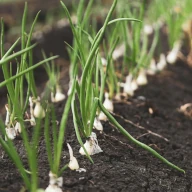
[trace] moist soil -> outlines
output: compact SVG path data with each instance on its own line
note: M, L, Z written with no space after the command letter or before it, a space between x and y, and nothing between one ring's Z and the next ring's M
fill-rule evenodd
M192 70L185 62L179 61L173 66L169 66L162 72L154 76L148 76L149 81L148 85L141 87L136 93L134 97L120 102L115 102L115 106L114 115L121 125L136 138L149 145L170 161L185 170L186 174L181 173L170 168L164 164L147 152L132 144L108 122L104 122L104 133L97 132L98 140L100 146L103 152L96 155L92 156L94 164L91 164L87 158L78 153L80 146L77 141L72 122L72 115L69 114L63 153L62 155L61 166L69 162L69 156L66 143L70 143L74 151L74 155L78 159L80 167L86 169L86 172L78 172L67 169L62 175L64 179L63 187L63 191L72 192L87 191L104 192L108 191L115 192L130 192L134 191L143 192L150 192L154 191L163 192L192 192L192 154L189 152L192 151L192 121L177 109L182 105L191 102L192 92ZM0 147L0 191L4 192L13 191L19 191L24 186L17 169ZM42 134L38 149L39 169L39 185L43 188L47 187L49 180L48 174L49 170L44 139ZM14 142L19 154L23 160L25 167L27 168L27 160L23 145L22 140L18 138ZM60 120L65 102L56 104L57 119ZM149 133L145 130L140 129L139 125L147 129L162 136L161 138ZM62 85L66 85L67 83L65 74L61 81ZM28 126L28 132L31 133L33 128ZM135 125L131 125L127 120L132 121Z

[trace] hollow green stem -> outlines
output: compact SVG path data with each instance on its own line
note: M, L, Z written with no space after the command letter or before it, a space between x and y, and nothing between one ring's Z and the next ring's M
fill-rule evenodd
M41 61L38 63L32 66L27 69L26 69L19 73L14 76L13 76L6 80L0 83L0 88L6 85L7 83L12 81L21 76L27 73L32 70L48 61L50 61L50 60L58 58L58 56L54 56L52 57L51 57L45 60Z

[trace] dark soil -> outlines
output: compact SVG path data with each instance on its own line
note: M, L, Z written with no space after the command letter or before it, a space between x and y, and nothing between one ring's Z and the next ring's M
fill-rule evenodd
M154 191L163 192L188 192L192 191L192 155L190 152L192 149L192 133L191 129L192 121L176 110L182 105L191 101L192 91L192 69L180 61L175 65L169 67L161 73L153 77L149 77L149 84L139 89L134 97L125 102L115 104L115 113L133 122L161 135L170 140L167 142L162 138L150 134L142 135L148 132L131 125L121 118L116 117L120 124L135 137L139 137L139 140L151 146L166 158L187 171L185 175L168 167L155 158L147 152L133 145L112 126L108 122L104 123L104 134L97 133L99 144L104 152L93 156L94 164L91 164L86 157L79 155L78 151L80 147L78 143L74 132L71 115L69 115L65 144L63 154L62 165L66 164L69 160L66 142L70 143L78 160L81 167L86 169L87 173L79 173L68 169L63 174L64 181L63 190L72 192L79 191L109 191L113 192L120 191L130 192L135 191L145 191L150 192ZM0 191L18 191L23 187L22 179L12 163L0 147L0 168L1 172L0 177ZM39 146L39 175L40 187L45 188L48 184L49 180L48 176L49 170L43 136ZM22 144L22 140L15 140L16 147L25 164L27 161ZM64 102L56 105L58 119L61 118ZM139 96L144 96L145 100L141 100ZM154 112L149 114L149 108Z

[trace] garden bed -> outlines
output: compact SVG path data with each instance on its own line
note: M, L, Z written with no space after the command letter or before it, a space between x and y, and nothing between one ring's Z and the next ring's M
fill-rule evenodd
M103 132L96 131L99 145L104 152L91 156L95 164L92 164L86 157L79 154L80 144L79 144L75 133L72 113L70 112L68 117L60 167L66 165L69 161L69 155L67 143L71 145L81 168L85 168L86 172L79 172L66 169L62 174L63 180L63 184L62 188L64 192L97 192L101 191L120 192L134 191L143 192L188 192L192 191L192 154L188 152L192 150L191 132L192 120L192 111L188 111L188 117L180 111L180 107L187 103L192 103L192 69L185 59L180 59L173 65L169 65L162 71L152 76L148 76L148 84L144 86L140 86L135 92L134 96L120 101L114 101L114 111L113 115L120 124L135 138L151 147L168 160L186 171L185 174L177 171L169 167L147 152L128 141L109 121L103 122ZM58 55L61 57L54 62L61 67L61 73L60 84L66 96L69 88L69 58L64 41L72 46L72 33L68 23L64 22L61 26L54 25L47 31L42 31L42 38L32 39L40 44L33 49L34 57L34 64L42 59L41 49L44 49L48 56L51 51L54 55ZM0 145L0 192L17 191L26 191L22 177L8 156ZM38 174L39 188L47 188L49 181L49 175L50 167L48 160L44 135L44 127L42 126L38 148ZM46 85L48 77L43 67L39 67L35 69L34 75L37 86L38 95L41 95ZM20 135L13 142L22 160L26 170L30 169L25 150L24 143ZM0 90L1 95L0 108L1 117L5 120L5 111L4 106L7 100L7 92L4 88ZM54 104L56 112L56 119L60 123L66 102L66 101ZM166 55L168 51L168 42L162 30L160 33L161 48ZM31 139L34 129L29 123L26 123L26 129ZM155 52L155 58L160 57L158 48ZM0 81L3 81L3 75L1 74ZM13 71L16 72L16 65Z
M145 191L149 192L156 191L162 191L187 192L192 191L192 174L191 163L192 155L188 152L192 150L192 144L191 139L192 135L191 128L191 120L186 117L177 110L180 106L191 101L192 70L185 62L179 61L174 66L170 66L158 75L149 77L149 84L139 89L136 93L134 97L126 101L115 104L115 114L120 115L124 118L134 122L134 123L161 135L169 140L169 142L150 134L141 136L147 132L131 125L121 118L116 117L120 124L136 138L140 136L139 140L151 146L169 160L186 170L185 175L171 169L145 151L128 142L115 128L111 126L108 122L104 123L104 134L98 133L98 140L103 152L93 156L94 164L91 164L87 158L80 155L78 151L80 147L77 141L72 122L72 116L70 115L68 121L62 164L67 163L69 158L66 142L70 143L79 162L80 166L86 169L86 173L79 173L68 169L63 174L64 179L63 190L72 192L79 191ZM0 147L0 154L1 158L0 165L1 172L0 177L0 191L18 191L22 188L23 184L22 180L14 165ZM49 167L48 165L43 135L39 145L39 175L40 187L46 188L49 179L48 174ZM24 162L26 162L26 158L21 139L14 140L14 142L18 151ZM64 103L58 103L56 109L57 118L61 118ZM66 85L68 80L65 75L61 80L62 85ZM32 131L32 127L28 127L28 132ZM149 113L149 107L153 112ZM144 98L138 97L143 96Z

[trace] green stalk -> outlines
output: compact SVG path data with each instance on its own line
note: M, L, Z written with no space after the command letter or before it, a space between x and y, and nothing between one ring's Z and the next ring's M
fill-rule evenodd
M144 66L150 65L150 61L153 56L153 54L157 45L159 36L159 28L157 28L155 32L155 35L150 49L146 57L144 58L143 63L146 65Z
M83 19L82 16L83 18L83 13L84 9L83 11L84 5L84 1L86 0L80 0L79 5L78 3L77 17L77 24L79 25L80 24L82 19ZM81 41L80 40L80 42L81 42Z
M60 129L58 135L57 148L57 152L54 157L54 164L53 169L54 167L54 173L58 175L59 171L60 161L61 157L62 147L63 145L65 132L66 126L68 115L70 108L70 107L75 90L76 81L74 79L72 86L72 91L67 100L63 113L60 125Z
M119 92L119 88L118 81L115 71L115 67L113 63L111 63L112 61L112 54L115 49L115 48L118 43L119 39L117 38L114 42L111 47L112 47L110 53L109 51L108 60L108 65L109 65L108 69L108 73L110 82L110 87L111 85L112 89L109 94L109 97L112 98L113 98L115 90L117 94Z
M83 71L82 77L82 86L81 91L83 92L84 88L85 90L85 86L84 84L86 80L83 80L85 75L86 78L86 76L90 66L89 66L91 63L91 61L95 52L95 47L99 46L99 44L101 40L103 34L106 27L105 24L103 26L97 34L92 44L92 48L86 63L85 67ZM115 19L107 23L107 25L108 25L121 21L135 21L139 22L141 21L136 19L130 18L117 18L119 19ZM84 109L82 105L81 108L82 114L85 114L84 113ZM81 97L80 98L80 104L81 104L83 100L83 96ZM82 94L83 93L79 94L82 95ZM83 115L81 115L83 116L85 115ZM85 122L84 123L85 125Z
M132 18L116 18L118 19L114 19L108 22L107 25L110 25L117 22L122 21L129 21L142 22L140 20ZM94 45L96 41L95 40L97 40L99 36L104 29L104 24L103 27L99 30L97 34L92 45L92 47L96 46Z
M27 94L25 99L25 103L23 108L22 111L23 116L26 111L29 103L29 98L32 91L32 93L33 97L37 98L37 94L35 82L33 71L32 69L28 75L28 83ZM33 66L33 59L32 50L30 50L29 53L29 67L32 66Z
M3 57L4 53L4 25L3 18L1 18L1 43L0 41L1 48L0 49L1 53L1 57Z
M131 45L132 47L131 40L132 42L131 38L132 39L129 30L128 32L128 27L126 23L122 23L123 37L124 37L125 51L123 61L121 72L121 75L120 82L122 82L123 76L125 73L125 69L127 65L128 70L130 68L131 71L130 65L129 67L129 60L127 54L128 54L128 50L129 52L132 48Z
M34 97L36 98L37 96L37 94L35 82L33 72L32 70L26 78L29 84L29 80L31 84L31 91ZM34 30L34 27L37 21L38 17L40 13L40 11L39 11L36 16L32 24L28 37L26 45L26 48L30 46L31 42L32 34ZM32 50L30 50L28 54L29 56L29 66L26 65L25 68L29 67L33 65L33 61ZM27 57L27 53L25 53L23 59L23 61L25 61Z
M31 179L31 190L32 192L36 192L38 185L38 175L37 177L38 169L38 163L37 159L38 153L38 147L40 139L40 135L42 119L37 119L37 124L34 128L34 131L32 139L31 154L30 154L31 156L29 162L31 169L31 174L32 172Z
M53 120L52 124L52 128L53 142L53 147L54 153L58 154L57 153L57 140L58 136L57 132L58 132L56 123L56 119L55 110L53 106L51 110L52 112L52 122Z
M3 60L10 55L10 54L18 43L20 39L19 37L15 42L4 55L3 54L1 60ZM1 51L2 53L1 54L5 53L3 52L5 51ZM2 39L1 42L3 42L3 45L4 43ZM3 47L4 45L2 47L3 50L4 48ZM2 38L4 38L3 35Z
M7 62L12 60L18 56L19 56L28 51L32 49L37 45L35 44L33 44L33 45L29 47L17 52L12 54L13 55L8 56L5 58L1 58L0 62L0 66L6 63L7 63Z
M58 177L60 177L64 171L68 168L68 164L67 164L61 168L58 174Z
M26 40L25 34L26 36L25 31L26 22L27 12L27 2L25 2L24 11L22 19L21 35L21 49L22 51L25 47L25 38ZM23 104L24 100L24 94L23 81L24 77L22 75L20 78L20 104L21 108L23 108L24 102ZM26 61L24 60L26 59L25 57L26 53L25 53L21 55L21 65L20 70L21 72L24 68L25 64Z
M78 122L80 122L78 118L78 114L76 106L75 99L72 100L71 109L72 107L73 121L75 130L77 138L78 141L81 146L84 150L86 155L90 161L92 164L93 162L93 161L89 154L87 152L82 141L79 131L79 126Z
M49 110L45 118L44 131L45 142L47 155L48 156L48 160L50 168L50 169L53 173L53 163L52 152L51 145L50 130L50 125L49 114Z
M140 52L140 58L138 58L138 63L137 68L142 68L140 67L144 66L144 62L143 61L145 57L146 59L147 55L148 41L148 36L145 34L143 34L143 38L142 45Z
M99 97L102 102L103 100L103 98L105 87L107 76L109 76L109 80L110 79L108 83L109 83L109 86L112 86L112 89L115 90L115 85L117 90L118 90L118 84L117 86L118 81L115 73L114 67L115 66L111 64L112 56L112 54L119 40L118 37L113 44L110 46L112 47L108 55L107 60L107 64L106 71L104 74L103 67L102 65L101 67L101 71L100 69L101 77L101 84L100 93ZM110 96L114 95L113 94L113 90L112 93ZM109 87L110 92L111 92L111 88Z
M29 72L39 66L45 63L46 62L51 60L54 59L58 58L58 56L54 56L52 57L51 57L45 60L41 61L36 64L35 64L27 69L26 69L19 73L14 76L13 76L6 80L0 83L0 88L4 86L8 83L25 74Z
M96 114L96 113L98 106L98 102L94 100L93 103L91 110L90 119L89 127L89 131L88 136L90 136L92 132L93 128L94 121Z
M15 106L19 108L18 101L15 102L14 100L15 96L14 87L13 82L10 82L6 84L9 95L12 103L15 103ZM5 81L6 79L7 81L10 77L10 75L9 66L7 64L7 62L3 63L2 64L2 69ZM4 52L4 27L3 20L1 20L1 45L2 45L1 50L1 54L5 53ZM4 60L3 56L2 54L2 58L0 61L0 65L1 63L2 59L4 61L5 59ZM13 46L7 51L9 52ZM18 41L15 41L17 42L14 44L15 46ZM11 72L12 74L12 71Z
M69 21L71 28L72 31L77 43L81 57L83 65L85 63L85 59L84 54L83 52L81 43L80 43L78 35L74 26L68 10L64 3L61 1L60 2L61 4L69 20Z
M92 80L93 76L93 72L95 69L94 65L93 64L90 68L89 75L88 73L87 80L87 86L85 92L85 104L86 112L87 112L85 117L85 119L86 117L85 122L87 122L87 124L84 125L85 132L87 137L91 135L89 135L90 131L90 126L88 124L88 121L90 121L90 116L92 109L92 104L94 96L94 92L95 88L93 87ZM98 49L95 54L97 57L98 51ZM94 63L96 62L96 58L95 57Z
M102 29L100 33L97 38L94 39L94 45L90 51L90 53L86 62L84 69L82 73L82 80L80 92L80 106L82 117L84 127L87 124L86 119L86 111L84 103L85 90L86 86L86 82L87 78L86 79L91 63L91 62L95 53L98 48L104 34L104 32L106 28L110 18L115 8L117 1L118 0L114 0L113 4L112 5L111 9L110 9L105 21Z
M88 19L90 18L90 14L92 9L92 7L94 0L89 0L88 3L88 4L85 11L83 19L81 25L82 25L82 29L83 28L85 24L89 23Z
M99 97L99 69L100 67L99 66L103 67L100 65L102 65L101 62L101 57L98 56L98 54L96 60L97 60L96 64L97 62L96 66L95 81L95 90L94 95L95 97Z

